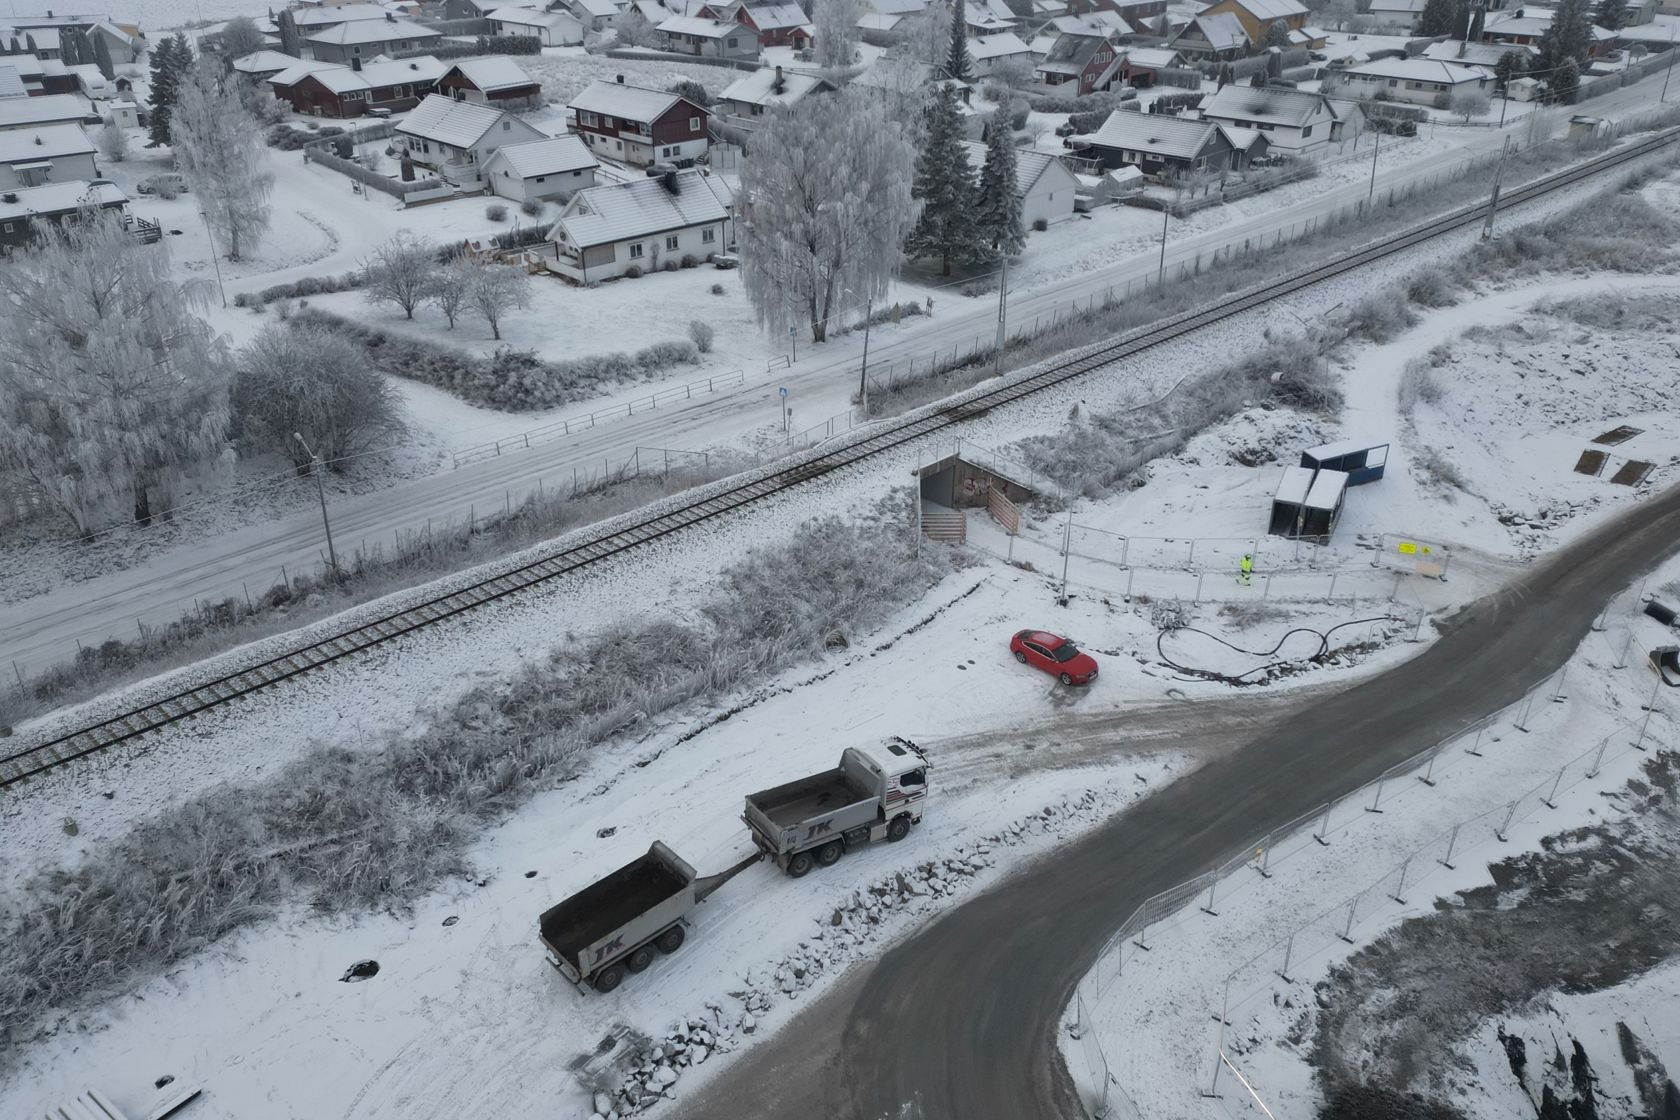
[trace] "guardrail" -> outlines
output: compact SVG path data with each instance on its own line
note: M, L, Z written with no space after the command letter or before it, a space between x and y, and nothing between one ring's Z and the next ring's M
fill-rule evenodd
M710 377L663 390L646 397L600 409L584 415L569 417L502 439L461 449L451 453L453 468L497 457L509 450L529 448L534 445L571 435L575 431L586 431L594 427L603 418L634 415L636 411L656 408L662 403L692 399L696 392L707 393L745 384L744 370L737 370L726 374Z

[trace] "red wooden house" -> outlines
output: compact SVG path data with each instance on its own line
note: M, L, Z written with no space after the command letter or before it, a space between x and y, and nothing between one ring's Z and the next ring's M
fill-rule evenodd
M615 82L597 81L573 98L568 107L572 112L571 131L581 136L594 156L644 167L658 161L688 166L707 151L709 111L676 94L624 84L622 75Z
M739 24L756 31L760 47L789 46L804 50L811 45L810 34L807 28L809 21L798 4L790 2L771 2L750 4L743 0L731 0L731 2L709 4L699 13L705 17Z
M377 61L363 65L357 62L349 66L331 66L308 62L273 76L268 80L277 97L290 103L298 113L349 119L377 109L396 113L414 108L424 97L435 91L446 66L429 55L394 61Z

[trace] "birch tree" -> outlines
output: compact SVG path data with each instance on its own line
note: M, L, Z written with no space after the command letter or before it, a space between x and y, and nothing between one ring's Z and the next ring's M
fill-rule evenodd
M796 327L809 327L813 341L824 341L829 321L842 307L884 297L901 264L901 246L915 214L911 194L912 150L897 130L884 125L881 104L864 91L850 90L787 107L775 107L755 134L753 157L742 170L737 226L742 258L742 282L760 323L779 336Z
M163 248L135 242L115 213L88 211L75 223L37 225L37 242L13 255L0 270L0 402L0 466L31 479L81 534L131 513L143 525L184 474L223 453L228 419L224 350L195 309L202 309L205 286L176 284Z
M449 329L453 330L461 314L466 308L472 280L473 264L464 257L458 257L436 270L430 287L429 298L447 318Z
M814 49L816 62L825 69L840 69L852 66L856 56L857 22L864 11L859 0L815 0L812 15L814 22Z
M229 260L240 261L243 250L254 245L268 228L274 175L264 167L267 156L258 123L243 106L237 75L221 72L218 66L202 61L193 67L180 88L171 126L177 166L196 196L206 221L221 240L220 246Z
M293 434L302 434L307 444L327 462L342 467L341 460L379 448L402 433L400 397L392 383L368 362L360 349L348 339L317 326L280 326L266 328L239 354L232 396L232 413L241 444L253 450L277 453L301 470L310 466L311 456Z
M379 245L360 262L368 280L363 290L364 299L370 303L392 303L404 310L406 318L413 319L415 310L431 296L439 268L436 249L429 243L404 229Z
M263 49L264 37L250 18L245 16L235 16L227 22L217 38L220 51L230 69L233 60Z
M499 324L509 311L530 306L531 293L529 277L521 267L496 263L489 260L473 259L470 266L470 280L467 287L467 304L483 318L492 329L494 339L501 340Z
M950 276L952 263L968 263L984 257L974 212L977 191L975 177L962 145L961 122L955 90L943 86L929 108L927 129L914 171L913 197L922 204L920 214L905 243L905 254L911 257L939 258L943 275Z
M113 117L107 116L103 125L95 137L95 142L102 156L111 163L120 163L126 159L128 151L128 140L126 132Z
M1001 109L994 117L989 131L986 156L981 173L975 210L980 240L996 255L1014 257L1023 250L1026 239L1022 219L1022 204L1018 192L1017 156L1008 123Z
M943 2L929 2L923 12L904 18L900 24L900 43L914 59L938 68L946 61L946 54L949 49L952 21L950 10Z

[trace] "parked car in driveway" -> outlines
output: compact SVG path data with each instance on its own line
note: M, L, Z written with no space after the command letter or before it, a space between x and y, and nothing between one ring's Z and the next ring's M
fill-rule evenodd
M139 181L136 186L137 193L144 195L158 195L165 198L172 198L187 191L187 184L182 176L173 172L166 172L150 176Z
M1032 666L1055 676L1065 685L1087 684L1098 676L1098 667L1095 659L1079 650L1071 640L1045 631L1027 629L1017 632L1010 641L1010 649L1017 661Z

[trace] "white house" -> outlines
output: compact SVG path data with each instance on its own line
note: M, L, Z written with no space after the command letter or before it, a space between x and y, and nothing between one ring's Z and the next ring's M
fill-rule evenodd
M550 234L552 249L544 259L545 267L584 284L620 277L634 268L644 273L679 266L686 257L699 261L729 248L733 199L728 187L718 178L697 170L682 170L662 176L597 187L580 192L567 203Z
M664 37L665 50L702 57L749 60L758 58L760 52L758 35L750 28L734 22L699 17L671 16L658 24L656 30Z
M579 137L569 134L549 139L509 145L499 148L483 163L482 178L494 194L517 202L567 197L596 185L595 176L599 164Z
M626 5L619 0L558 0L554 7L566 10L580 20L587 32L601 33L615 26L618 17L625 9Z
M490 21L497 35L535 37L545 46L562 46L582 43L584 36L584 25L577 16L566 10L543 12L523 7L505 7L492 10L486 18Z
M390 57L434 48L440 44L443 35L431 28L387 13L385 20L359 19L336 24L313 34L305 35L314 59L348 64L355 59L367 60L383 54Z
M1426 0L1372 0L1368 13L1373 22L1382 26L1403 28L1408 31L1415 31L1426 5Z
M1002 31L967 40L967 48L974 71L980 75L990 74L997 66L1010 60L1016 60L1030 65L1033 59L1031 48L1012 32Z
M489 106L454 100L432 93L395 126L394 133L401 138L407 155L413 162L434 168L444 178L459 185L470 185L479 178L482 166L499 147L548 138L530 125L506 112Z
M825 79L800 72L786 72L778 65L773 68L765 67L747 74L730 85L719 96L713 111L732 117L749 119L762 116L774 106L798 104L813 93L834 92L835 86Z
M0 131L23 128L33 128L46 125L80 123L92 114L91 102L79 94L64 93L0 99Z
M1494 74L1488 68L1451 65L1443 61L1420 58L1391 59L1379 60L1349 67L1342 71L1347 93L1362 98L1374 98L1381 92L1389 99L1431 106L1442 94L1450 95L1460 89L1492 90Z
M1447 40L1431 43L1425 47L1420 57L1443 62L1455 66L1495 68L1506 53L1515 53L1527 63L1538 56L1531 47L1506 43L1468 42L1460 40Z
M1049 224L1074 216L1075 199L1080 187L1078 179L1070 169L1052 154L1020 148L1017 152L1017 196L1022 202L1022 225L1030 230L1039 220ZM974 141L962 141L969 164L979 173L984 165L987 145Z
M80 124L55 124L32 128L0 132L0 187L8 191L36 186L46 183L96 179L101 176L95 161L95 147Z
M1266 133L1270 149L1297 156L1310 154L1330 143L1336 116L1326 97L1321 93L1278 87L1258 88L1239 83L1225 86L1203 102L1200 108L1202 118L1237 129L1251 129Z

